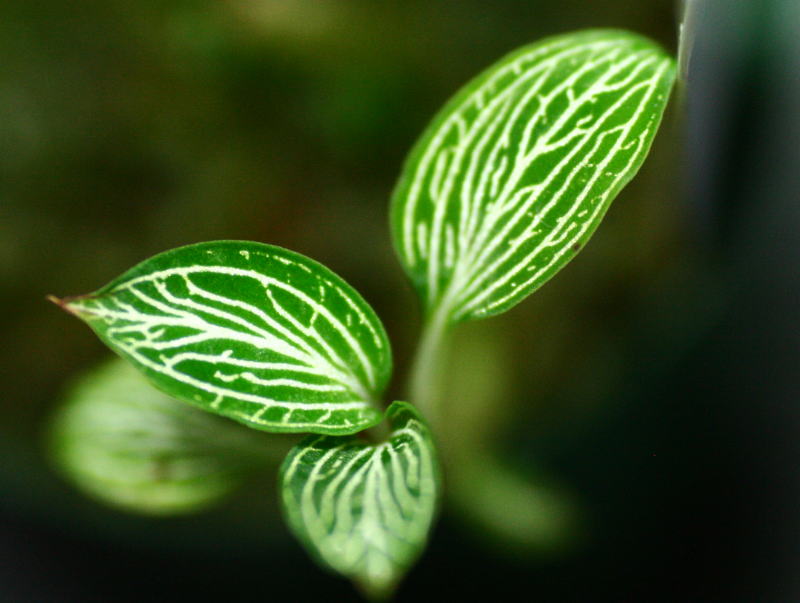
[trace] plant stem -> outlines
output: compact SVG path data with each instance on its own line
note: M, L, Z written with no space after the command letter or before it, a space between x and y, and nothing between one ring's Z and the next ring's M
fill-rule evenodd
M412 365L408 385L409 401L413 403L425 417L434 429L438 419L441 401L442 377L442 368L444 353L446 346L447 323L449 316L445 304L440 304L425 322Z

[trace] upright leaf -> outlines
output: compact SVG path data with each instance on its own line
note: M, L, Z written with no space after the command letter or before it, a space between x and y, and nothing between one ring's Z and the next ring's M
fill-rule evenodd
M384 388L391 371L391 352L383 327L367 303L349 285L322 265L286 249L253 242L221 241L198 244L171 250L146 260L93 294L58 301L67 309L86 321L111 348L130 361L161 389L172 396L259 429L275 432L354 433L378 422L382 413L372 404Z
M205 507L237 488L250 473L271 458L279 458L283 446L268 437L172 399L155 389L139 374L124 361L116 359L82 379L71 391L55 418L51 429L52 451L55 461L67 476L87 493L109 504L148 514L171 514L197 510Z
M675 73L674 61L649 40L621 31L591 30L547 39L512 53L470 82L445 106L419 140L406 163L393 197L392 224L395 247L428 312L439 311L451 322L488 316L505 311L546 282L576 254L592 235L616 194L635 174L645 158L667 102Z
M393 430L388 440L378 445L369 444L354 437L311 437L294 448L285 461L281 473L283 502L290 526L312 554L324 564L354 580L371 596L381 598L391 591L422 550L435 513L438 485L438 467L430 434L414 408L405 402L395 402L386 411Z

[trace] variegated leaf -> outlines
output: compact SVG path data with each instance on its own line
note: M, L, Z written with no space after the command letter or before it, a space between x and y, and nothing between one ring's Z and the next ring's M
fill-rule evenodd
M409 156L393 197L392 224L395 246L429 313L436 309L451 322L488 316L507 310L543 284L575 256L592 235L616 194L635 174L645 158L667 102L675 72L674 60L647 39L621 31L592 30L554 37L520 49L495 64L463 88L434 119Z
M71 390L55 417L51 429L51 451L57 464L68 478L88 494L112 505L147 514L173 514L203 509L239 487L247 476L272 459L278 459L285 446L277 437L259 433L172 399L155 389L127 363L120 359L115 359L81 379Z
M171 396L266 431L352 434L378 422L382 415L373 403L383 390L391 372L391 351L381 322L361 296L330 270L303 256L278 247L253 242L219 241L181 247L150 258L91 295L58 300L64 307L86 321L110 347L135 365L156 385Z
M381 598L391 591L422 550L436 510L438 486L438 468L433 444L428 430L415 409L407 403L395 401L386 412L393 431L387 441L372 445L354 437L311 437L294 448L284 463L280 477L284 508L291 528L311 553L323 563L357 582L368 595Z

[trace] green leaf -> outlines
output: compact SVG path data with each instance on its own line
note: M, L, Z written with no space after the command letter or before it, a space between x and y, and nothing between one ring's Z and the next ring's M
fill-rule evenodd
M430 434L414 407L404 402L394 402L386 412L393 431L387 441L376 445L367 443L354 437L311 437L294 448L285 461L280 474L284 508L291 528L311 553L325 565L356 581L368 595L378 598L388 595L421 552L435 513L438 488L438 467Z
M448 473L448 496L451 511L461 520L470 524L468 528L473 535L484 540L498 552L510 557L534 553L550 555L572 549L586 536L579 505L573 493L568 491L533 463L527 461L524 473L498 459L488 449L483 449L477 454L459 458L457 463L447 464L454 469Z
M646 155L659 124L675 75L674 61L649 40L623 31L590 30L546 39L510 54L463 87L435 118L410 154L392 198L392 229L396 250L429 312L443 312L449 323L503 313L539 287L574 257L590 238L617 193L635 175Z
M86 321L112 349L130 361L163 391L176 398L269 432L355 433L380 421L381 412L372 404L385 387L391 372L391 352L382 324L359 294L327 268L305 257L281 248L253 242L219 241L180 247L148 259L93 294L59 301L67 309Z
M114 506L149 514L171 514L198 510L208 506L238 487L250 472L282 451L268 437L172 399L150 386L142 376L122 360L116 359L85 376L70 392L64 405L55 417L51 432L53 458L66 475L88 494Z

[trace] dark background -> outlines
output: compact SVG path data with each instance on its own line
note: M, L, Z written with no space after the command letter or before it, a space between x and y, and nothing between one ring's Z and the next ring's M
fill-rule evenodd
M466 80L516 46L562 31L605 26L635 29L676 52L678 9L671 0L571 0L400 2L285 0L60 2L12 0L0 6L0 384L0 602L218 600L355 601L350 585L318 570L285 530L275 509L274 473L267 473L219 509L189 517L157 520L122 514L82 497L52 469L43 444L50 415L71 380L109 355L88 329L43 301L47 293L70 294L93 290L146 256L181 244L219 238L253 239L289 247L325 263L361 291L384 320L395 347L400 378L408 363L419 323L415 300L392 253L387 228L387 200L405 154L434 111ZM478 448L487 456L461 459L451 475L448 500L427 552L399 591L398 601L510 597L548 601L800 601L800 446L800 333L797 308L800 297L800 4L793 0L698 0L691 7L688 85L676 93L650 157L636 180L622 193L588 248L552 282L509 314L465 328L457 366L466 375L493 365L486 402L451 406L453 451ZM484 457L510 475L509 490L480 500L491 484L477 483ZM536 494L552 488L565 496L539 515ZM566 535L552 525L575 512Z

